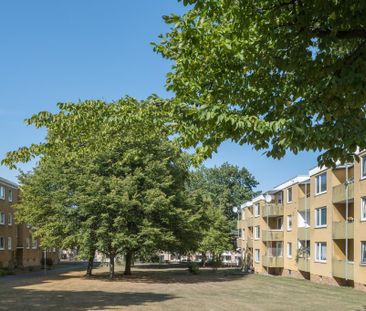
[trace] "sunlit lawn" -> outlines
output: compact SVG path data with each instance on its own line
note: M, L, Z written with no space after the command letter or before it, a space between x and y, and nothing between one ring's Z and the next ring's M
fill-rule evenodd
M347 288L339 288L315 284L308 281L257 275L244 275L235 270L221 270L214 272L209 269L201 271L200 275L190 275L185 268L176 266L148 267L135 267L134 274L130 277L120 276L112 282L105 277L106 268L97 268L95 277L90 279L83 278L84 272L76 271L55 276L13 280L0 279L0 310L153 310L283 310L366 310L366 293Z

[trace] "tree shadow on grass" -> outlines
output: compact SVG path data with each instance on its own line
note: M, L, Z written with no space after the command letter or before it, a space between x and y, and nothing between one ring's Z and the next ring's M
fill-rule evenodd
M237 280L245 278L247 275L238 270L228 269L222 269L215 271L211 269L201 269L197 275L190 274L187 269L172 269L172 268L164 270L158 269L141 269L132 270L132 275L126 276L121 273L116 273L115 279L109 280L107 272L97 272L90 278L108 282L120 282L141 283L170 284L174 283L189 284L193 284L209 282L225 282Z
M65 311L72 310L80 311L85 310L103 310L114 309L124 307L141 305L165 301L180 298L172 295L160 293L146 292L131 292L115 293L99 291L44 291L19 288L14 288L5 294L0 294L1 303L0 310L61 310Z

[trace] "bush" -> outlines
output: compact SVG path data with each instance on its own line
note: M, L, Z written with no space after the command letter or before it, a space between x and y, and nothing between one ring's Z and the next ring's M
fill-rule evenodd
M46 266L49 268L53 266L53 262L52 258L46 258ZM45 264L45 260L43 257L41 260L41 265L43 268Z
M199 266L198 264L194 262L190 262L188 265L188 270L190 273L195 275L199 273Z

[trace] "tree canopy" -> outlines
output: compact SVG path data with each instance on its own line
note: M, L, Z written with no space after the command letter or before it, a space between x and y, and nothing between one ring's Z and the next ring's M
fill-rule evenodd
M362 1L291 0L287 1L265 0L250 1L236 0L184 0L184 5L190 5L188 12L181 16L173 15L163 17L171 27L170 32L161 36L161 41L154 45L156 51L174 62L167 79L167 88L175 93L176 97L173 102L182 140L186 146L196 146L201 159L212 154L224 140L230 139L240 144L251 144L258 150L263 149L268 156L280 158L289 150L295 153L304 150L317 150L322 152L318 159L319 164L334 165L336 160L347 161L358 147L366 149L366 74L366 3Z
M18 161L28 161L31 157L40 156L40 161L34 171L21 177L22 200L16 209L20 220L33 225L36 236L40 237L43 245L61 246L76 245L87 258L92 258L96 249L104 253L111 259L111 277L114 273L114 259L117 254L123 254L127 257L125 273L129 275L133 255L143 252L152 252L160 250L185 252L198 247L199 240L198 223L200 216L196 213L199 207L190 198L185 186L189 171L189 162L187 157L174 142L169 139L170 127L165 116L163 102L155 97L142 102L127 97L113 103L107 103L99 101L87 101L74 104L58 104L60 112L53 114L45 111L31 117L27 123L47 128L47 137L44 143L21 148L17 151L9 153L4 163L13 167Z
M239 167L226 162L220 166L216 166L209 168L202 166L191 172L189 187L192 189L199 190L212 200L214 207L222 209L227 219L236 221L237 217L236 213L232 212L234 207L239 207L244 202L253 198L257 193L252 189L259 184L246 168L239 168Z

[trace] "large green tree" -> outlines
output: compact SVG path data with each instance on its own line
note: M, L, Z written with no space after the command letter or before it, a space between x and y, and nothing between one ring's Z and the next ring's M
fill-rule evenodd
M128 97L110 104L99 101L87 101L76 104L58 104L60 111L54 114L42 112L30 118L27 123L47 128L47 137L44 143L21 148L17 151L9 153L3 163L13 167L18 161L28 161L31 157L40 156L40 162L34 172L22 177L22 201L18 208L20 220L33 224L35 233L46 243L61 245L61 240L65 239L77 245L88 259L92 257L96 249L104 253L110 258L110 277L114 276L114 259L117 254L124 254L126 259L125 274L131 274L132 255L160 250L183 252L197 248L198 241L197 224L199 218L196 214L198 207L189 200L185 185L188 174L188 164L187 157L169 137L171 133L169 125L166 121L163 101L153 97L141 102Z
M355 152L358 146L362 149L366 148L366 74L366 1L306 0L258 0L254 1L236 0L184 0L184 5L189 5L188 12L181 16L166 16L165 20L171 27L171 31L163 36L154 49L173 62L172 71L168 74L167 88L175 93L176 99L173 103L184 143L188 146L199 146L198 153L202 158L210 155L226 138L242 144L251 144L257 149L263 149L269 157L281 158L289 150L295 153L304 150L317 150L322 152L318 159L319 164L331 165L337 160L346 161Z
M245 168L239 168L239 167L226 162L220 166L216 166L209 168L202 166L191 172L189 187L191 189L198 190L209 196L212 201L214 206L223 210L224 214L228 220L237 220L237 215L233 211L233 207L239 207L244 202L253 198L257 193L252 189L259 184L251 173Z

